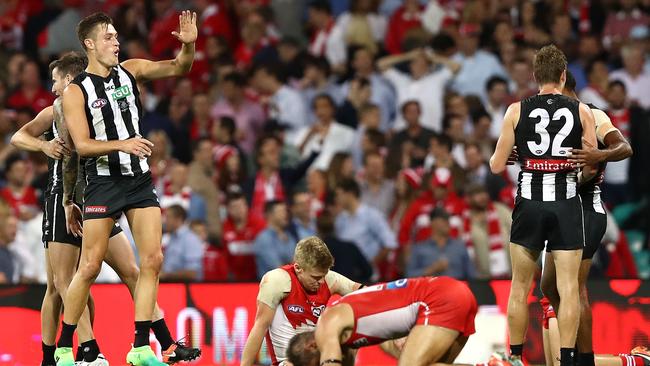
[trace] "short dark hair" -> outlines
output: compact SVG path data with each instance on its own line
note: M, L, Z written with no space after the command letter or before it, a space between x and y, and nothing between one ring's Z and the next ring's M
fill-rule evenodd
M262 134L257 140L255 146L255 158L259 158L263 146L269 141L275 141L279 146L283 146L279 138L274 135L270 134Z
M320 356L320 353L316 347L310 348L305 347L306 343L315 336L315 331L308 331L306 332L299 333L292 337L288 345L286 353L287 353L287 359L295 366L305 366L313 364L315 360L316 364Z
M533 73L538 84L541 85L549 83L559 83L563 72L567 69L567 60L565 54L553 44L542 47L536 54L533 63Z
M312 101L312 108L315 108L317 100L323 99L327 100L330 105L330 106L336 113L336 104L334 100L329 94L325 93L321 93L317 95L316 95Z
M192 152L195 153L197 152L203 142L210 142L211 144L211 139L207 137L200 137L194 141L192 145Z
M333 235L335 230L335 218L328 210L324 210L316 219L316 228L319 236L323 237Z
M351 193L357 198L361 197L361 193L359 185L354 179L350 178L345 178L341 180L337 183L337 188L342 190L342 191L347 193Z
M448 113L443 116L442 125L443 131L447 130L451 125L451 121L454 119L462 119L462 117L460 115L451 113Z
M221 116L219 119L219 127L225 129L230 137L234 135L236 128L235 119L230 116Z
M165 210L167 214L179 218L183 221L187 220L187 211L181 206L176 204L169 207Z
M313 67L319 70L329 77L331 73L331 67L328 61L323 57L318 57L311 55L307 55L305 59L305 67Z
M76 52L70 52L65 54L57 60L52 61L49 65L49 71L51 75L53 71L56 67L59 73L64 76L70 74L73 78L75 77L84 71L87 66L87 60L86 56L80 53Z
M245 199L245 197L242 191L238 188L239 189L229 189L226 196L226 204L230 204L233 200L234 201L241 199Z
M386 146L386 137L380 130L375 128L370 128L372 129L367 129L365 132L365 136L367 137L370 142L379 147L383 147Z
M21 154L19 153L13 153L6 158L5 163L5 172L8 173L16 163L20 162L25 160Z
M94 29L96 25L106 25L113 24L112 18L106 14L102 12L96 12L86 17L79 22L76 28L78 38L84 50L86 50L84 40L88 38L90 34Z
M283 204L287 204L284 201L280 200L271 200L264 203L264 215L266 216L272 213L276 206Z
M496 85L501 84L506 85L506 88L508 84L507 80L500 76L493 76L488 79L488 80L486 84L486 89L488 92L492 90Z
M453 144L452 140L448 135L444 134L440 134L435 137L435 138L438 144L442 146L446 147L447 151L451 152Z
M442 53L454 48L456 45L455 39L448 34L444 32L440 32L432 38L430 43L431 47L435 52Z
M283 65L278 62L273 62L263 63L261 62L256 64L251 68L250 75L255 75L257 72L262 71L270 75L274 78L281 83L285 83L287 80L287 76L286 71Z
M411 105L414 105L418 107L419 112L422 112L422 110L420 102L417 100L412 99L404 102L401 106L400 111L402 115L404 114L407 107Z
M223 77L222 82L230 82L234 84L236 86L242 88L246 87L247 83L247 81L245 77L239 72L230 72Z
M567 91L575 92L576 86L576 81L572 73L568 70L567 69L566 76L566 83L565 81L564 89L569 90Z
M614 87L621 87L625 93L627 93L627 89L624 83L620 80L616 79L617 80L610 81L608 85L608 89L610 89Z
M331 14L332 12L331 6L328 0L313 0L309 3L308 7L319 11L326 12L327 14Z

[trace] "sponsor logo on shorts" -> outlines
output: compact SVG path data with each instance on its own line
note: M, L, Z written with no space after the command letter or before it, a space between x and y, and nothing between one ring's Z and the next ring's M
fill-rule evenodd
M85 213L106 213L107 211L107 206L86 206L84 210L85 210Z
M92 108L99 109L100 109L105 106L108 102L106 99L100 98L96 100L91 104Z
M560 159L526 159L524 162L523 168L529 170L547 172L556 172L569 171L575 169L574 165L566 160ZM564 154L567 152L562 149L561 153Z
M313 307L312 308L312 315L316 317L320 317L320 316L325 309L325 305L319 305L321 306Z
M302 314L303 312L304 314L304 309L302 306L296 305L288 305L287 309L288 309L289 312Z

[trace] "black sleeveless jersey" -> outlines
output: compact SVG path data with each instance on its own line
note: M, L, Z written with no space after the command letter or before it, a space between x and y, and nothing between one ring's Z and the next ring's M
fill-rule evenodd
M63 193L62 178L63 178L62 169L62 161L58 159L53 159L48 156L48 182L45 194L47 196L49 195ZM53 120L52 126L44 134L45 140L48 141L60 137Z
M582 200L583 208L601 213L605 213L604 209L603 209L600 195L601 191L599 182L600 180L600 176L604 173L606 166L606 162L601 162L598 166L598 170L594 178L580 186L578 192ZM603 142L598 141L598 149L605 149L606 147ZM592 104L587 104L591 110L601 110ZM598 121L596 121L596 127L598 127Z
M577 193L577 170L567 161L570 148L582 148L582 125L579 114L579 102L571 98L558 94L545 94L532 96L521 101L520 117L515 130L515 140L522 169L519 175L518 196L526 199L540 201L557 201L569 199L575 197Z

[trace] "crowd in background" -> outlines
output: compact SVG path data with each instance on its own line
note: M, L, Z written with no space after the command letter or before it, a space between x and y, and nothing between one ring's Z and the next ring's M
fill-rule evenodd
M81 49L74 30L78 20L99 9L111 15L120 38L120 58L172 59L181 45L170 34L178 25L178 12L188 6L199 14L199 35L193 69L186 77L139 85L143 107L142 134L155 144L149 162L163 213L165 258L161 281L256 281L264 272L291 261L296 241L313 234L324 238L335 258L335 270L357 281L367 282L422 275L447 275L463 279L507 278L510 273L508 242L519 166L513 165L502 175L492 175L488 165L508 104L537 93L532 71L533 54L539 47L553 42L566 53L580 99L605 111L635 151L632 159L608 164L602 185L604 201L611 214L603 248L596 257L593 276L650 277L648 236L650 229L650 74L650 1L620 0L495 1L475 0L212 0L174 1L6 0L0 6L0 202L0 260L0 282L44 282L45 276L41 232L43 194L47 181L47 160L43 154L18 152L9 142L13 133L54 101L47 64L66 51Z

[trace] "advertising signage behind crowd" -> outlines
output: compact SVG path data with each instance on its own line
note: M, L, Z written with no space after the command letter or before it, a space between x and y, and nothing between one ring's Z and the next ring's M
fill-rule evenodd
M254 321L256 307L257 284L207 284L162 284L159 290L159 303L164 311L172 335L202 349L204 353L195 365L238 365L248 333ZM589 283L594 315L593 333L595 350L599 353L626 353L637 344L647 345L650 339L650 283L633 280L614 280ZM34 365L40 362L41 349L40 326L40 302L45 288L40 286L0 287L0 322L5 330L0 333L0 365ZM507 342L507 326L506 309L510 285L508 280L470 283L480 306L476 321L477 333L471 337L458 361L462 363L486 362L492 352L505 349ZM103 352L112 363L121 364L132 340L124 335L132 332L133 305L126 288L121 285L95 285L91 290L95 300L95 334ZM535 291L529 300L531 318L525 355L531 363L544 364L541 336L541 311ZM377 346L360 350L356 365L395 365L395 361L383 354ZM270 363L265 345L261 352L261 363ZM152 346L159 354L160 348L152 336Z

